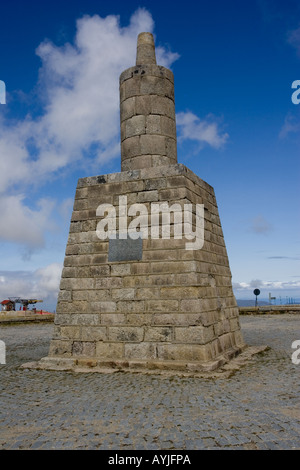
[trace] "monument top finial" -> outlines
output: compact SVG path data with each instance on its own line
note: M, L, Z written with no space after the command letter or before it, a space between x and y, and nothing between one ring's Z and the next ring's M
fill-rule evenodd
M137 46L136 65L145 65L147 64L156 65L156 59L155 50L154 39L152 34L148 32L143 32L138 35Z

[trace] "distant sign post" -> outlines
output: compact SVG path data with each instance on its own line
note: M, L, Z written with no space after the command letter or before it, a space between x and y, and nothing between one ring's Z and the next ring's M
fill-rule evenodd
M257 297L260 293L260 290L259 289L255 289L253 292L256 297L255 304L255 308L257 305Z

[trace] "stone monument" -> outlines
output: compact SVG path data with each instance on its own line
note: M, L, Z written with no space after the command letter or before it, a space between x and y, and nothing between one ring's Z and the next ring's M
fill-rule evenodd
M39 367L71 369L85 367L97 370L109 369L135 371L211 371L223 365L245 348L239 322L239 312L232 288L231 273L215 196L213 188L183 165L177 163L177 152L173 72L157 64L153 36L149 32L138 35L136 65L124 71L120 77L121 163L121 172L79 179L77 187L58 299L54 330L48 357L40 359Z

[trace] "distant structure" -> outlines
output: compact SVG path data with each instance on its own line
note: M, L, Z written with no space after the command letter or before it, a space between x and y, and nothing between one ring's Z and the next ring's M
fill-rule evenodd
M1 301L2 311L14 311L16 308L16 304L21 304L23 309L23 310L27 310L29 305L35 305L36 303L43 302L43 300L31 299L25 299L18 297L11 297L8 299Z
M2 311L10 311L15 310L15 303L12 301L8 299L1 301Z
M272 296L270 292L269 294L269 302L270 306L273 302L272 303L273 300L276 301L276 297Z
M4 81L0 80L0 104L6 104L6 86Z
M142 33L138 36L136 65L124 71L120 78L121 172L79 179L77 187L58 299L54 332L48 356L39 361L39 367L71 369L79 365L102 369L106 367L129 370L211 371L221 366L245 348L239 322L239 312L232 288L231 273L215 196L213 188L183 165L177 163L177 147L173 72L156 64L155 48L152 33Z

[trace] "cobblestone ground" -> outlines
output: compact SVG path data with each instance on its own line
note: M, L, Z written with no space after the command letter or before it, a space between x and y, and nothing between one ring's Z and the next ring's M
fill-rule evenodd
M47 356L49 342L52 335L53 324L18 325L0 326L0 339L6 342L6 365L0 365L0 449L64 449L147 450L256 449L300 449L300 392L299 382L300 366L292 363L292 342L300 339L300 315L274 315L240 317L245 341L250 345L268 344L271 349L256 358L229 378L208 379L169 377L125 373L103 374L77 374L69 372L55 372L19 369L20 364Z

